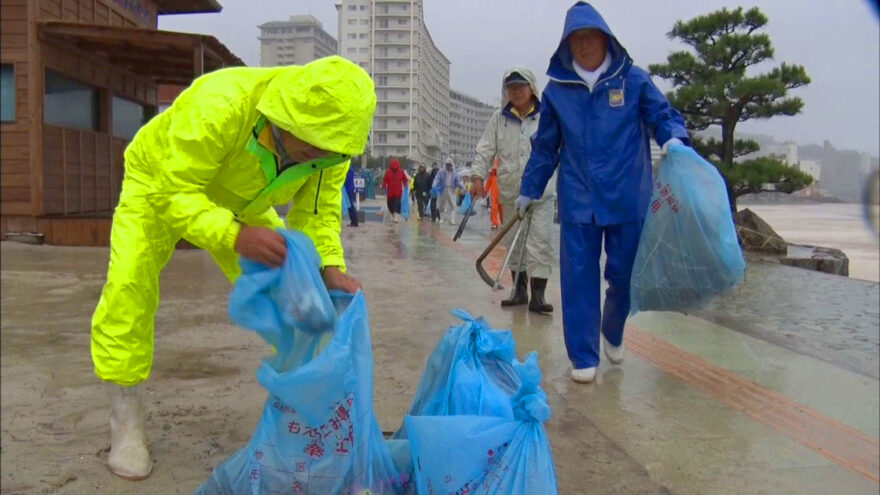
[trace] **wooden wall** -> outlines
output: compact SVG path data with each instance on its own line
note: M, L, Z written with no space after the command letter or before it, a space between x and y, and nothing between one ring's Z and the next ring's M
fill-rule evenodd
M156 5L150 0L30 0L39 2L38 20L55 20L81 22L102 25L155 28L157 27L157 12ZM136 6L135 9L127 8L123 4L129 4Z
M28 21L33 7L27 0L0 0L2 4L0 11L0 61L5 64L12 64L15 76L16 96L16 122L0 124L0 205L0 214L24 215L31 214L33 210L31 202L32 185L31 164L31 145L30 141L32 120L28 86L30 82L29 72L34 66L28 62L31 48L28 42L32 29Z
M1 216L0 221L0 229L3 233L3 241L7 232L36 232L44 234L44 244L68 246L109 246L112 217L79 217L57 218L41 218L30 216Z
M118 138L113 138L105 134L43 125L43 215L76 215L88 213L111 213L117 203L124 171L123 154L126 142Z
M41 44L43 61L46 68L54 70L67 77L103 89L108 89L117 95L135 101L155 106L157 102L157 86L150 81L140 77L135 74L108 64L101 59L92 55L70 47L59 44L54 41L43 41ZM102 124L109 123L109 116L104 116Z

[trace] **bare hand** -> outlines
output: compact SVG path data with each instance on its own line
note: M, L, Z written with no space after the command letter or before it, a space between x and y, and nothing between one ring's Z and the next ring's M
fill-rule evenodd
M479 198L484 196L484 186L483 179L478 176L473 176L471 180L471 193L474 198Z
M323 280L328 290L337 289L349 293L355 293L359 290L362 290L362 285L358 280L345 274L337 266L325 266L323 272Z
M243 225L240 231L235 244L235 251L245 257L273 268L282 265L286 259L287 251L286 243L284 237L276 231L266 227L258 226L251 226Z

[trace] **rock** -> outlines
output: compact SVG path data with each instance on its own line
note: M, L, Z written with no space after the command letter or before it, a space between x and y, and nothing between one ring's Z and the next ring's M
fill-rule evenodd
M784 240L762 219L754 212L746 208L736 213L734 216L737 232L740 238L743 248L749 251L779 255L787 255L787 246Z
M848 258L840 249L820 247L806 246L812 248L810 256L785 257L780 259L780 263L789 266L793 266L836 275L848 276L848 266L849 262Z

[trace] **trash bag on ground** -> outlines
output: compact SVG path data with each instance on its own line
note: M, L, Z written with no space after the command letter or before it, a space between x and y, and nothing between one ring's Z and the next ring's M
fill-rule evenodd
M276 352L264 360L257 372L258 380L269 392L260 421L249 443L215 468L208 481L198 488L197 495L230 494L310 493L333 494L404 494L410 476L411 458L407 441L385 442L373 411L373 360L367 310L363 294L328 293L319 275L320 259L311 241L303 233L283 231L289 249L284 266L275 269L247 260L241 260L242 273L230 297L230 316L235 323L255 331L275 347Z
M401 199L401 214L405 220L409 220L411 214L410 199L408 187L403 187L403 195Z
M495 495L557 495L558 489L552 452L543 423L551 416L545 393L538 386L541 376L537 361L537 354L532 352L524 363L516 363L516 369L521 381L520 391L512 399L515 418L469 415L447 416L406 416L405 421L409 435L413 458L415 483L419 493L489 493Z
M739 245L723 180L716 168L697 154L691 147L673 145L663 160L652 194L633 268L631 282L631 316L640 311L685 311L699 308L716 296L732 289L742 281L745 271L745 261Z
M519 380L514 369L515 343L512 333L508 330L493 330L483 318L475 319L465 311L456 308L452 314L463 320L462 324L448 329L429 357L416 393L407 414L414 416L481 415L513 418L513 410L510 399L519 389ZM394 438L407 438L405 425L394 434Z
M403 427L395 433L395 438L409 438L412 454L415 484L418 493L487 493L507 495L557 494L557 486L552 453L543 424L551 415L546 395L540 387L541 375L536 353L531 353L522 364L515 358L515 342L510 331L493 330L483 318L475 319L462 310L454 310L454 314L463 320L463 324L449 328L429 358L421 381Z

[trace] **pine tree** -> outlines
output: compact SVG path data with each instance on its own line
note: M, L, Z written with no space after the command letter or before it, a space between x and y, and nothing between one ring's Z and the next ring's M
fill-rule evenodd
M727 181L732 210L736 211L736 198L744 194L773 190L791 193L812 183L812 177L772 157L740 161L734 159L760 150L756 141L734 138L737 123L753 119L767 119L780 115L792 116L798 114L804 106L800 97L789 97L789 91L809 84L810 80L803 66L782 63L768 72L755 75L747 74L749 68L773 58L774 52L769 36L759 31L768 23L768 18L756 6L746 11L741 7L731 11L724 9L686 21L677 21L667 36L687 44L694 51L679 51L669 54L666 64L653 64L648 67L652 74L671 81L675 89L667 95L671 104L682 112L690 131L702 131L714 125L721 128L721 140L711 138L704 140L694 135L691 140L698 152L716 165Z

